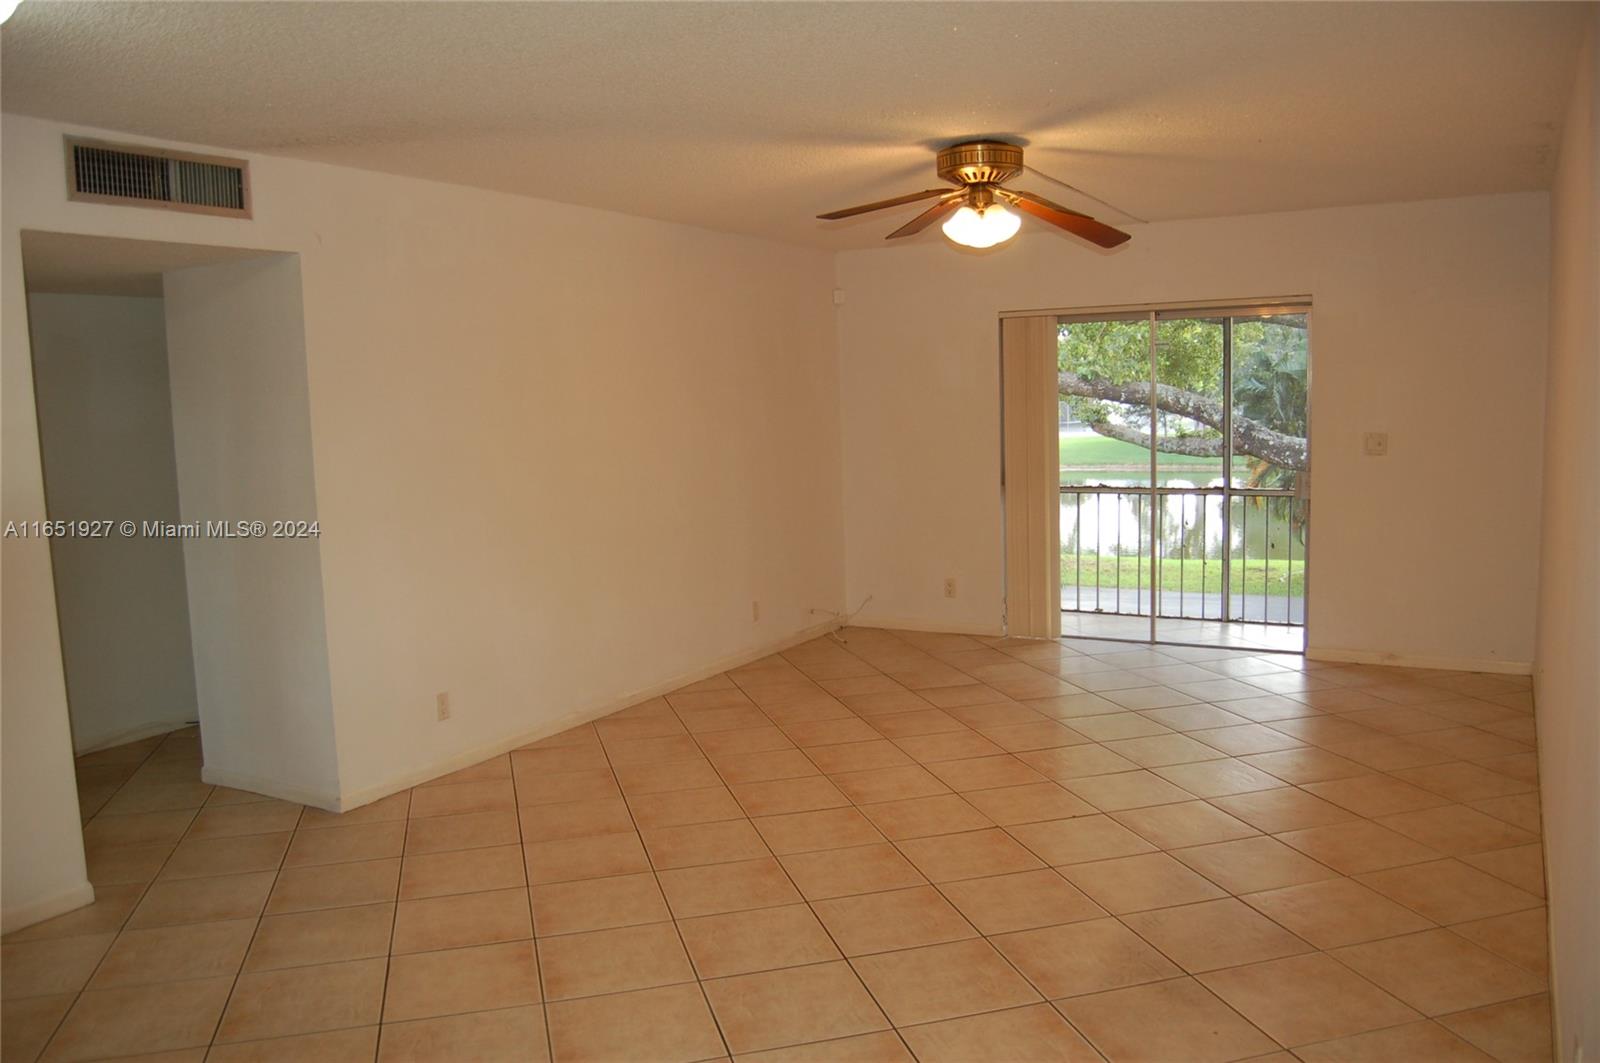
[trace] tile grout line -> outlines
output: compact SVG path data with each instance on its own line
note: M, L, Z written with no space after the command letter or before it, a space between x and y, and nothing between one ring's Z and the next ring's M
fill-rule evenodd
M161 873L170 863L185 840L189 839L195 825L199 821L200 815L210 806L210 800L218 787L212 785L201 805L193 808L191 817L183 832L173 844L173 849L167 855L150 880L146 883L141 895L140 900L124 919L121 929L115 932L116 936L82 988L77 992L73 1004L63 1016L62 1023L84 994L90 991L89 986L93 978L117 944L121 941L125 934L131 932L126 924L134 915L143 901L161 880ZM227 1004L231 1001L233 990L237 985L238 979L243 972L243 965L253 944L261 922L264 917L264 913L258 911L250 939L246 944L244 953L240 957L240 968L234 972L234 982L213 1026L213 1033L212 1037L205 1046L196 1046L209 1048L214 1042L216 1033L226 1012ZM192 724L185 727L181 728L164 736L163 741L157 745L141 764L141 768L152 760L165 744L165 740L169 739ZM149 985L173 984L175 982L209 980L210 976L202 976L202 978L170 980L166 981L142 982L134 986L115 988L137 988ZM199 921L191 923L165 924L161 926L146 928L133 928L133 930L144 929L156 930L165 929L169 926L183 926L202 925L208 921ZM279 857L279 871L287 853L289 843L285 844L285 853ZM196 876L190 879L172 881L193 881L200 878L215 877L220 876ZM57 1029L51 1036L52 1042L59 1029L59 1023ZM252 836L247 835L220 836L223 837L233 837ZM273 871L275 885L278 870ZM48 1040L43 1051L48 1049L50 1043ZM293 828L289 832L292 843ZM102 813L97 813L91 820L97 818ZM192 811L181 809L172 811ZM263 900L263 910L267 903ZM247 802L244 804L252 804L258 802ZM220 975L215 977L226 977L226 975ZM218 807L233 807L231 806L214 806ZM112 814L112 818L116 818L116 814ZM278 832L262 832L266 833L280 833ZM132 782L132 775L128 781ZM271 892L269 887L269 898Z
M81 987L73 993L73 998L68 1004L35 1055L35 1059L42 1057L59 1033L67 1018L77 1006L88 986L126 929L127 924L155 882L155 876L150 881L143 884L138 897L113 932L114 936ZM100 816L115 797L125 789L143 767L148 764L170 735L176 732L169 732L153 745L150 750L100 807L85 820L80 827L80 832L86 830L88 825ZM76 777L76 757L74 763Z
M150 892L160 880L160 874L176 854L179 846L188 835L216 787L212 787L203 803L193 809L189 821L169 852L150 879L143 886L138 900L123 919L114 933L114 937L88 977L76 993L72 1002L64 1012L55 1029L40 1051L40 1057L46 1052L68 1017L91 987L93 979L122 938L129 930L127 925ZM193 725L188 725L162 735L161 741L156 744L130 775L106 803L106 806L131 783L139 771L152 762L160 751L173 736ZM92 822L105 813L104 804L87 822ZM195 739L198 746L198 732Z
M713 762L713 770L717 772L718 776L723 779L723 784L728 790L733 799L746 814L744 821L749 824L751 829L760 841L762 845L767 851L769 857L778 868L807 909L815 923L819 926L842 961L846 964L857 984L872 1002L874 1006L910 1056L916 1060L916 1054L904 1037L900 1030L876 996L855 967L848 953L840 947L836 937L825 921L818 915L812 898L807 895L794 880L790 871L779 856L772 848L770 843L752 821L753 817L749 815L747 810L737 796L733 794L730 784ZM770 720L772 719L765 709L751 697L750 692L740 685L736 677L728 675L729 679L746 699L760 712ZM773 725L788 739L787 732L784 732L782 726L773 721ZM669 700L669 706L682 724L683 722L675 706L671 706ZM698 736L690 734L698 747L700 744ZM865 1036L865 1034L852 1034L844 1036L850 1037ZM802 754L809 762L811 758L801 749ZM830 960L825 963L840 962ZM791 660L790 666L795 667ZM701 747L703 754L705 748ZM822 1039L826 1041L835 1039ZM766 973L764 972L752 972L756 973Z
M534 954L536 979L539 987L540 1010L543 1023L546 1049L546 1059L553 1062L555 1058L548 999L544 984L544 962L538 945L539 935L533 909L531 876L529 872L526 842L522 826L522 812L519 798L514 761L509 751L505 756L512 789L513 812L516 820L518 861L523 883L523 891L529 919L530 943ZM405 863L403 858L401 876L401 888L403 888Z
M251 951L259 934L262 923L266 917L266 910L293 844L298 825L304 815L304 806L302 805L293 825L288 832L289 837L273 871L273 880L256 918L249 940L241 957L227 996L213 1026L212 1034L206 1046L208 1055L215 1046L229 1007L232 1003Z
M622 796L622 802L647 863L650 867L653 881L670 918L677 941L707 1010L728 1057L732 1059L733 1053L726 1034L711 1002L703 980L685 941L677 915L673 910L660 881L660 870L644 842L644 837L616 774L616 765L612 760L610 751L606 746L605 740L596 726L595 731L595 739L607 764L607 769ZM669 703L668 707L676 717L676 712ZM555 1058L552 1051L552 1063L559 1063ZM519 837L520 835L520 809L519 811Z
M378 999L377 1031L373 1041L373 1058L375 1063L381 1053L384 1034L384 1018L387 1008L387 993L394 960L394 944L402 891L404 887L406 864L406 845L409 835L410 811L414 788L406 791L406 809L405 828L402 832L400 861L396 871L393 906L391 915L390 928L384 956L384 976ZM292 835L290 845L292 849L294 840Z
M1060 1018L1086 1045L1090 1045L1092 1050L1098 1052L1104 1057L1105 1053L1100 1051L1099 1046L1088 1036L1086 1032L1078 1028L1049 995L1042 990L1038 984L1017 966L1013 960L991 940L990 936L975 925L971 920L950 898L940 884L929 878L905 853L898 843L899 840L892 838L885 833L884 837L900 856L904 860L921 874L927 883L941 899L943 903L950 907L965 924L977 935L976 939L983 941L1008 969L1034 992L1039 996L1041 1002ZM1023 843L997 824L992 828L983 829L1000 829L1003 835L1023 848L1035 859L1040 860L1043 865L1043 869L1053 872L1065 881L1065 877L1051 865ZM975 808L960 793L952 791L957 798L980 815L992 822L992 817ZM855 803L853 798L845 795L847 799L852 800L852 807L859 811L862 806ZM1035 1001L1017 1007L1031 1007L1036 1006ZM1104 908L1090 898L1091 902L1098 908ZM948 1019L936 1020L936 1022L950 1021ZM988 1014L993 1012L980 1012L976 1014ZM1077 888L1069 880L1068 885ZM956 1016L957 1020L968 1016ZM1277 1040L1269 1038L1275 1045ZM1175 965L1181 970L1181 965ZM1030 929L1043 929L1035 927ZM1008 1009L996 1009L1002 1011Z
M940 884L929 878L905 853L898 841L905 839L896 839L883 832L881 828L867 816L868 821L873 823L874 827L878 829L881 836L909 866L916 870L919 875L923 878L925 886L932 889L941 899L945 904L949 906L969 929L973 931L975 937L963 940L983 940L1005 964L1026 984L1040 997L1042 1002L1051 1007L1057 1014L1061 1014L1059 1009L1054 1007L1053 1003L1048 996L1041 991L1037 985L1021 971L1017 968L1010 958L997 948L994 945L987 934L978 929L961 910L951 902L948 895L940 886ZM864 954L867 955L879 955L890 954L897 951L911 951L916 948L928 946L910 946L905 949L899 950L883 950L876 953ZM846 799L851 802L851 807L859 812L866 806L858 802L847 794L842 794ZM971 808L973 807L960 792L951 790L950 794ZM1066 1024L1081 1036L1083 1036L1082 1031L1078 1031L1075 1025L1062 1013L1061 1018ZM889 741L904 752L903 747L891 737ZM991 819L987 815L974 808L973 810L986 819ZM928 704L932 707L941 711L945 710L929 701ZM802 753L806 755L808 759L813 759L806 752L804 747L799 747ZM927 769L925 763L917 761L918 766L922 767L925 772ZM1032 1007L1037 1005L1032 1002L1026 1004L1017 1007ZM850 956L846 955L846 960L851 963L852 969L855 968ZM985 830L990 829L997 829L999 825L995 824L988 828L981 828ZM1045 862L1045 868L1054 871L1055 869ZM906 688L911 693L918 697L923 696ZM898 1034L900 1028L891 1021ZM1037 854L1032 854L1031 850L1028 851L1038 860ZM1092 1043L1085 1037L1084 1036L1085 1043ZM1011 837L1009 832L1004 832L1008 838ZM974 729L967 728L967 730L977 733ZM986 1014L992 1012L980 1012L976 1014ZM902 1042L905 1043L904 1037L902 1033L901 1038ZM827 778L827 774L825 771L822 777ZM948 1020L935 1020L936 1023ZM871 991L868 987L868 994L871 995ZM910 1046L907 1042L907 1049L910 1050ZM1010 1009L994 1009L1000 1011ZM924 696L921 700L928 701ZM912 756L913 761L916 761L916 757ZM876 802L879 803L893 803L891 802ZM894 891L880 891L883 892L896 892ZM858 972L857 976L859 981L860 977ZM881 1004L879 1004L880 1010L882 1010ZM909 888L920 888L918 887L906 887ZM939 781L943 784L943 779ZM824 928L826 931L826 926L824 923ZM840 950L842 955L844 950ZM881 672L877 674L885 674ZM960 1015L955 1018L960 1018ZM965 673L969 675L972 673ZM782 729L780 724L780 731ZM874 999L876 1004L876 997Z
M968 924L1000 959L1039 996L1046 1005L1087 1045L1091 1046L1093 1051L1099 1052L1103 1057L1110 1058L1101 1046L1088 1032L1077 1025L1060 1005L1059 1001L1053 998L1041 988L1039 984L1018 967L1011 957L996 945L989 935L971 924L969 919ZM1284 1048L1278 1040L1268 1034L1213 993L1180 963L1161 950L1154 942L1150 942L1138 933L1136 929L1127 925L1120 917L1106 909L1091 897L1090 902L1103 911L1105 915L1115 920L1117 924L1144 941L1167 959L1181 974L1180 979L1191 981L1198 985L1231 1014L1235 1015L1249 1027L1261 1033L1268 1043ZM1040 861L1043 867L1036 870L1050 870L1074 889L1078 889L1076 885L1023 840L1016 837L1002 825L995 823L995 829L999 829L1002 835L1018 845L1032 857ZM965 918L965 914L951 902L949 896L939 883L931 883L936 892L944 901ZM901 853L903 859L908 859L895 840L890 838L891 844L895 845L896 851ZM970 803L957 792L957 796L971 808ZM981 815L992 820L987 814L975 809ZM1029 930L1047 929L1046 928L1034 927ZM1052 780L1057 787L1061 785L1058 781ZM1100 815L1107 814L1102 810L1097 810ZM1157 846L1158 853L1166 851ZM1147 843L1150 839L1144 839Z
M921 874L928 884L947 906L949 906L976 935L976 940L982 940L996 956L1025 984L1035 993L1039 996L1041 1002L1050 1009L1071 1030L1087 1045L1091 1046L1091 1050L1096 1052L1105 1058L1105 1053L1101 1051L1098 1045L1066 1015L1053 999L1041 989L1039 985L1016 965L1012 958L1008 955L993 942L988 934L976 926L959 907L952 902L949 896L939 883L933 881L908 857L898 843L900 839L892 838L885 834L884 837L900 856L904 860ZM1035 859L1040 860L1043 866L1040 870L1049 870L1065 881L1065 876L1036 853L998 824L993 824L992 828L983 829L1000 829L1002 834L1014 843L1019 845ZM974 807L961 793L951 790L952 794L980 815L993 822L991 817ZM935 1023L949 1021L971 1016L956 1016L945 1019L935 1021ZM845 795L847 799L852 800L852 806L859 811L863 806L855 803L853 798ZM978 1014L991 1014L1010 1009L996 1009L992 1011L975 1013ZM1017 1008L1037 1006L1037 1002L1030 1002L1023 1005L1018 1005ZM1103 911L1102 907L1090 897L1090 902ZM1272 1043L1277 1044L1276 1039L1268 1038ZM1075 889L1077 887L1068 881L1068 885ZM1044 928L1035 927L1031 929L1035 930ZM1182 971L1181 965L1175 965ZM1104 914L1110 915L1108 911Z

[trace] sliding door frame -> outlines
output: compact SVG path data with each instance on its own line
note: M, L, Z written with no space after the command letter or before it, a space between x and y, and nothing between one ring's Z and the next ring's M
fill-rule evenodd
M1160 321L1198 318L1220 319L1223 330L1223 469L1221 493L1224 530L1222 537L1222 622L1230 623L1231 600L1232 508L1234 499L1241 496L1233 484L1233 365L1232 332L1234 319L1296 313L1306 317L1307 351L1312 349L1313 308L1311 295L1299 295L1245 300L1221 300L1002 311L999 319L1051 317L1059 324L1111 321L1146 321L1148 325L1148 387L1150 464L1148 488L1151 539L1149 643L1157 643L1160 606L1161 521L1164 508L1158 501L1171 494L1195 494L1201 497L1217 493L1217 489L1185 489L1167 492L1159 484L1157 393L1158 381L1157 326ZM1312 404L1312 378L1315 357L1306 360L1306 464L1295 489L1251 489L1243 497L1301 497L1310 511ZM1309 534L1304 554L1302 643L1301 654L1309 643L1311 586Z

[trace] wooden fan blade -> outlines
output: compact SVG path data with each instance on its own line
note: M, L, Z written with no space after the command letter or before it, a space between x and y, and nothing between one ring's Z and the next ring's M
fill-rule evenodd
M1001 189L997 193L1022 211L1105 248L1115 247L1131 239L1130 235L1080 213L1065 211L1026 193L1022 193Z
M1004 191L1019 198L1031 201L1039 205L1047 207L1064 214L1082 217L1091 217L1081 212L1067 208L1036 194L1023 190L1004 189Z
M907 223L888 235L885 239L891 240L917 234L959 208L964 200L964 192L958 191L948 195L945 199L929 208Z
M940 188L921 191L863 205L818 215L819 220L836 220L897 206L947 194L953 190L946 188Z

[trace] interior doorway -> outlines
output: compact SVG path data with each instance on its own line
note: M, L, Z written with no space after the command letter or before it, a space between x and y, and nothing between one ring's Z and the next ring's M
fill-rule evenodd
M81 756L178 729L198 720L187 587L181 539L138 534L147 525L175 525L180 518L163 300L159 273L113 283L107 278L66 280L34 239L24 253L30 339L49 539L74 753ZM80 801L92 805L92 793L80 787ZM114 522L132 521L129 535Z
M267 259L267 252L29 231L22 234L24 280L47 522L36 531L49 542L73 752L81 757L178 730L199 720L190 577L191 539L180 500L182 480L197 486L181 467L211 443L194 439L195 401L194 373L172 364L166 279L174 273ZM189 447L179 448L178 427L188 427ZM179 348L192 362L199 352Z
M1310 537L1309 483L1310 307L1304 302L1061 315L1055 319L1059 378L1059 533L1062 635L1298 652L1305 647Z
M310 411L299 257L289 252L27 231L21 240L30 358L44 501L43 517L6 532L48 552L88 877L103 899L121 897L131 909L202 806L250 791L277 796L337 794L310 434Z

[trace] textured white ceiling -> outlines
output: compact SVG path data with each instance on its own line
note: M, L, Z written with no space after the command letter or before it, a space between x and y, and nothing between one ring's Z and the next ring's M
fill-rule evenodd
M930 145L982 134L1007 134L1027 142L1029 163L1150 221L1530 189L1548 185L1562 106L1574 69L1583 5L1530 3L1195 3L117 3L27 0L1 33L0 98L8 111L185 141L409 174L828 247L870 247L916 207L828 225L811 217L821 211L934 185ZM1119 215L1030 175L1018 183L1117 223Z

